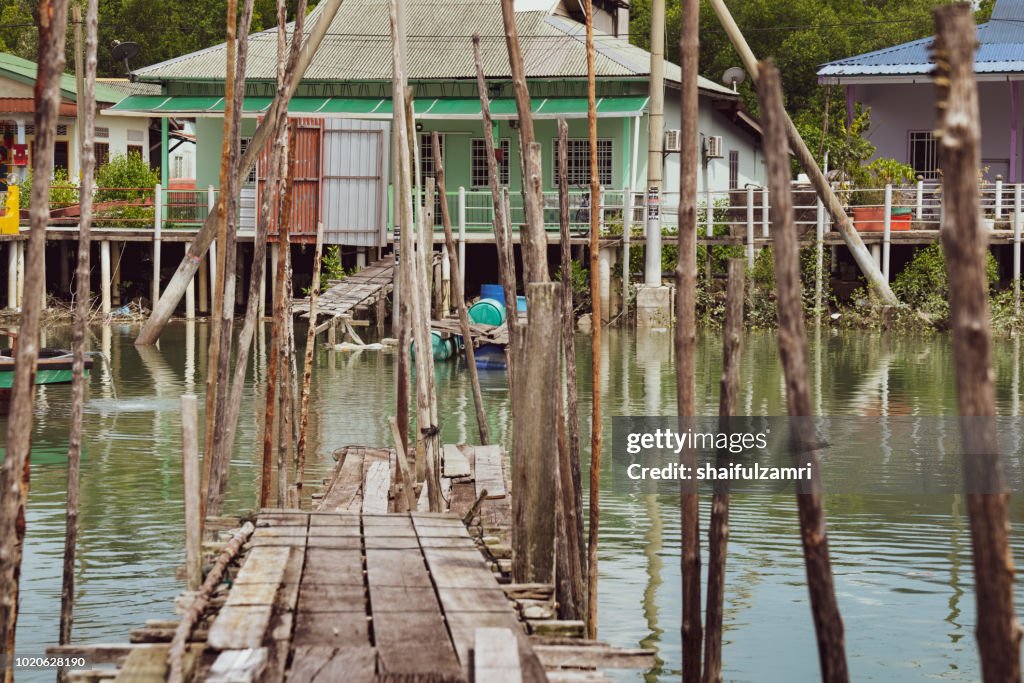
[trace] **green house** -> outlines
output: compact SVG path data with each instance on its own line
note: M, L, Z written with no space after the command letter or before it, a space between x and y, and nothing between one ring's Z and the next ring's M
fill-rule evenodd
M299 121L293 240L312 242L318 220L324 222L325 242L367 248L387 245L391 228L390 99L392 67L387 1L381 0L345 0L304 78L288 112ZM499 148L502 181L510 189L513 225L521 223L518 127L499 1L495 0L406 0L405 11L409 84L414 88L416 128L420 136L420 165L423 176L431 175L430 132L437 131L442 139L449 205L461 231L485 240L491 224L491 206L471 35L478 32ZM585 27L564 4L515 12L532 102L537 139L542 143L544 186L553 228L558 215L555 188L557 119L568 120L570 141L567 171L576 205L572 219L585 224L588 182ZM599 3L594 24L613 32L595 32L596 52L599 174L603 186L602 215L606 220L630 220L631 192L645 185L650 54L613 33L628 24L628 6L620 2ZM216 184L219 176L226 48L220 45L134 71L135 80L161 85L160 96L129 97L109 113L196 119L198 192ZM701 79L700 136L719 138L721 154L705 160L707 189L726 190L764 181L757 126L741 109L733 89ZM243 136L251 136L273 96L276 74L276 30L250 35ZM678 66L666 64L665 129L679 129ZM263 171L257 167L241 194L241 228L253 228ZM678 154L666 154L664 203L670 216L678 198ZM306 29L321 19L322 5L308 15Z

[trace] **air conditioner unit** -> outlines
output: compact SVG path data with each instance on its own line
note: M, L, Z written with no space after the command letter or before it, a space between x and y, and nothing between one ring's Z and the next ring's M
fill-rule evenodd
M673 152L678 153L681 149L681 131L678 129L669 129L665 131L664 140L664 152Z
M723 141L722 136L707 136L706 141L706 152L705 156L710 159L713 158L723 158Z

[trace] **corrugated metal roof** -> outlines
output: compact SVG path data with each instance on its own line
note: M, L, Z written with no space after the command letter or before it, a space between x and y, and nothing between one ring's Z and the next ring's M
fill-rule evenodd
M488 78L510 78L500 3L495 0L411 0L406 3L408 76L411 80L475 79L471 34L480 33L484 69ZM304 81L389 81L392 75L391 50L387 2L383 0L345 0L306 73ZM527 77L534 78L586 78L585 26L570 19L540 11L516 12L516 20ZM225 69L226 50L220 45L135 71L137 77L147 80L222 80ZM649 53L604 32L595 32L596 72L599 77L645 77L649 75ZM251 35L247 79L272 80L276 77L276 31L272 30ZM734 98L732 90L702 78L701 89ZM679 79L679 67L666 63L666 78ZM320 14L315 9L306 23L310 27Z
M8 53L0 53L0 74L10 78L34 86L38 69L36 63ZM97 83L95 89L96 101L102 103L115 103L123 99L124 95L113 88L109 88L101 83ZM64 73L61 77L61 89L63 98L72 101L76 101L76 84L74 75Z
M160 94L161 90L158 85L149 83L133 82L125 78L96 78L97 83L119 93L124 97L131 95L155 95Z
M997 0L990 22L978 26L979 47L975 59L975 72L981 74L1024 73L1024 0ZM897 75L927 75L933 68L929 49L934 38L930 37L824 64L818 71L819 78L827 79L848 76Z

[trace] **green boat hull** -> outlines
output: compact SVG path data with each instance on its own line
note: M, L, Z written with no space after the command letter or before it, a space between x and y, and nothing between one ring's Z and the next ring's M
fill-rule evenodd
M35 376L35 385L58 384L66 384L71 383L73 378L72 361L70 352L57 349L41 349ZM14 363L9 349L1 349L0 354L0 392L7 393L12 388L14 379ZM92 358L87 357L85 361L84 375L88 377L93 364Z

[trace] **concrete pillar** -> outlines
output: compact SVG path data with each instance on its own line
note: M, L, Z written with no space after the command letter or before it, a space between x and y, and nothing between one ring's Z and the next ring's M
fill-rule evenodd
M874 243L870 245L870 251L876 265L880 268L882 263L881 252L881 245L878 243Z
M266 266L266 255L264 254L263 260L264 260L261 280L260 285L258 307L258 318L262 320L265 316L266 310L266 288L268 276L268 270Z
M600 301L600 308L603 321L607 322L611 317L611 270L615 257L614 251L606 246L599 249L598 268L599 287Z
M18 241L13 240L8 243L8 261L7 284L8 292L7 307L12 310L18 307Z
M46 261L45 256L46 252L45 241L44 242L44 256L41 261L42 271L40 274L41 286L41 299L40 301L41 311L47 310L47 301L46 278Z
M101 240L100 245L101 283L101 309L104 317L108 316L111 311L111 259L110 244L109 240Z
M112 245L112 252L113 264L111 276L111 297L113 305L118 306L122 305L120 286L121 282L120 278L121 274L120 270L120 266L124 248L124 244L115 241Z
M195 278L193 277L186 286L185 303L186 319L192 322L195 318Z
M151 292L151 300L154 306L160 297L160 278L162 250L162 240L161 235L162 229L163 195L161 185L156 183L154 190L154 215L153 260L153 268ZM167 155L165 141L162 154L163 162L162 170L165 177L167 172L166 163ZM165 132L167 124L165 117L162 121Z
M671 315L672 297L671 288L666 286L656 287L646 287L638 288L636 305L637 313L637 325L638 329L661 330L668 329L671 323Z
M209 276L209 271L206 259L200 259L198 271L198 304L199 312L204 314L209 312L209 300L208 296L209 288L208 284Z
M365 268L367 263L367 251L366 247L358 247L356 255L356 266L357 272Z
M214 311L214 302L217 279L217 246L215 242L210 244L208 252L209 268L209 285L208 289L209 295L209 310Z
M26 241L17 241L17 298L17 308L21 308L23 304L24 287L25 279L25 251Z

